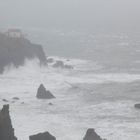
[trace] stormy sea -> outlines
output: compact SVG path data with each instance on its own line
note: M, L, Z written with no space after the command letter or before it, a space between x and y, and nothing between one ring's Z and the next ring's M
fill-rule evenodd
M5 99L10 106L10 112L14 129L15 127L15 135L21 140L27 140L29 135L35 134L39 132L49 131L51 133L59 140L82 140L86 130L93 127L100 136L109 140L140 140L140 110L133 108L135 104L140 102L140 59L139 54L140 52L139 47L140 43L138 35L132 36L129 34L122 33L110 34L96 34L72 31L70 32L66 32L58 30L48 31L43 34L41 31L33 30L30 36L32 40L43 44L44 49L48 58L52 58L54 62L50 63L46 66L40 66L38 60L39 59L26 60L25 65L14 69L13 65L5 67L4 73L0 75L0 106L6 103L1 100ZM38 87L41 83L45 86L47 90L51 91L56 98L49 100L38 100L36 97ZM58 60L63 61L66 65L71 65L74 69L56 68L53 67L53 63ZM35 36L35 32L37 32L39 36ZM44 40L40 39L44 36ZM70 45L65 48L68 43ZM14 96L19 100L15 100ZM40 37L39 32L42 36Z

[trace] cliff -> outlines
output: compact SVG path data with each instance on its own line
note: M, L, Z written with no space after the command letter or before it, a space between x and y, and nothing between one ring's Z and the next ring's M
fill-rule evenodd
M41 65L46 65L47 62L45 54L41 45L34 44L29 41L28 39L22 38L15 38L9 37L1 33L0 34L0 73L3 73L5 66L12 64L16 67L18 67L22 65L24 65L25 59L29 59L38 58L40 62Z
M9 113L9 105L4 105L3 108L0 113L0 140L17 140L17 139L14 135L14 129L13 129Z

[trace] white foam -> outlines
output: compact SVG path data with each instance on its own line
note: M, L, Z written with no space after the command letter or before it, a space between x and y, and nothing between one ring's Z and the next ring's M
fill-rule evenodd
M90 106L84 105L77 98L72 96L74 94L79 94L77 93L64 93L66 88L70 88L66 81L72 84L84 83L88 84L93 83L116 82L132 82L136 80L140 80L140 75L123 73L119 73L99 74L83 72L78 72L78 70L69 70L55 69L48 67L38 67L38 60L33 61L27 61L24 67L20 67L17 69L11 69L10 71L6 71L3 75L0 76L0 99L5 98L11 101L12 97L17 96L21 100L14 104L11 104L11 114L16 134L20 140L27 140L29 135L38 133L39 132L49 131L50 132L57 137L58 140L81 140L85 133L87 127L92 127L96 128L97 132L103 136L111 139L112 140L131 140L132 137L130 137L131 133L128 132L130 128L134 129L135 126L138 130L139 123L127 122L123 123L115 121L115 123L113 119L100 119L96 118L96 115L102 116L107 115L111 115L115 113L117 116L120 113L125 116L126 115L131 117L132 110L131 108L127 109L128 105L131 106L131 102L126 103L118 102L104 103L94 106ZM48 107L48 101L38 101L35 97L37 88L42 82L47 89L51 90L57 98L53 101L55 105L51 107ZM77 65L83 65L83 68L86 64L86 61L76 60L71 60ZM24 100L25 104L19 104ZM137 140L137 136L133 137ZM4 103L0 102L1 106ZM111 131L114 134L110 135ZM121 131L125 128L124 132ZM128 113L124 112L127 111Z

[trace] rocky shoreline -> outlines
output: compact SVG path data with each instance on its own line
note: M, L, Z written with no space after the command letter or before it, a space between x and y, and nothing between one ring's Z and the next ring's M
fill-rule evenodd
M13 129L10 115L9 110L9 105L4 105L1 111L0 112L0 140L17 140L17 139L14 133L14 127ZM29 140L56 140L55 136L54 136L48 132L42 132L44 133L40 133L30 136L29 135ZM86 134L83 139L84 140L105 140L107 139L102 139L95 131L95 130L90 128L90 129L87 130Z

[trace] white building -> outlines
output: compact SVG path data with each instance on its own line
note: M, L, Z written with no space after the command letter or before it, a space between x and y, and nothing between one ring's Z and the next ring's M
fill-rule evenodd
M14 38L23 38L24 37L21 30L19 29L9 29L5 32L7 36Z

